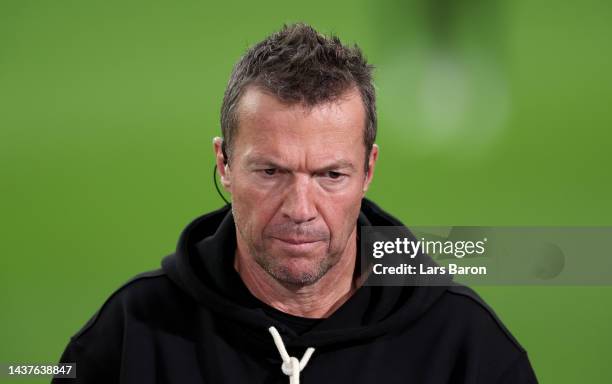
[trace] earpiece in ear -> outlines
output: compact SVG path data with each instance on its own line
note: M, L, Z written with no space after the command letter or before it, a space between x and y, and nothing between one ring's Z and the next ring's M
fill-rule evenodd
M223 162L227 167L228 161L228 159L226 151L226 145L225 140L223 140L221 145L221 149L223 157Z

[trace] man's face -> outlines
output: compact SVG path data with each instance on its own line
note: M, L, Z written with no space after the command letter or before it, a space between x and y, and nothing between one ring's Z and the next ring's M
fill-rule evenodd
M369 173L364 171L365 153L363 142L365 111L359 92L355 89L349 91L336 101L309 107L299 104L284 104L275 97L255 87L250 87L243 96L239 108L239 126L233 142L230 165L221 170L222 182L232 195L233 213L236 225L239 249L246 249L259 265L278 281L294 285L308 285L314 283L343 257L355 257L355 253L347 254L346 248L350 241L356 241L356 222L360 209L360 203L371 180L378 149L375 145L369 159ZM222 166L219 142L216 142L217 164Z

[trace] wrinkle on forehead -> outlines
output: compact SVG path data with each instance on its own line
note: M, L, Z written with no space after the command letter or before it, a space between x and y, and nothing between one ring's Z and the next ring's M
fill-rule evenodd
M244 155L243 160L246 167L264 167L277 168L292 171L303 171L320 172L334 170L343 170L351 173L357 169L356 165L349 159L344 158L340 156L322 156L320 157L304 155L293 156L290 158L269 153L265 153L258 151L250 151Z
M276 118L287 121L293 120L297 121L302 120L310 116L316 118L319 124L325 125L330 129L348 124L359 125L365 128L365 111L358 88L352 88L343 94L332 100L317 104L311 105L303 103L288 103L281 100L269 92L258 87L249 87L243 95L238 106L238 126L249 126L253 123L262 126L266 126ZM287 134L290 133L291 124L287 124Z

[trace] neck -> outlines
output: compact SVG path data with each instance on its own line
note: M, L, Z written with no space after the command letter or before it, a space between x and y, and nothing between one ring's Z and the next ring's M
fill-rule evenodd
M266 304L283 312L296 316L312 318L324 318L330 315L352 296L357 287L353 278L354 274L356 253L356 228L349 238L347 245L338 262L323 276L315 283L303 286L293 285L288 285L278 281L265 271L248 253L245 247L238 242L234 262L234 266L246 286L253 295Z

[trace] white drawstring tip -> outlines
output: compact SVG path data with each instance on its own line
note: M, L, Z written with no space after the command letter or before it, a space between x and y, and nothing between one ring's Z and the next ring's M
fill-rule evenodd
M275 344L283 361L281 368L282 372L290 378L290 384L299 384L299 374L305 367L309 361L315 350L314 348L310 347L306 350L301 360L299 360L295 357L289 356L281 336L274 326L272 326L268 329L272 336Z

